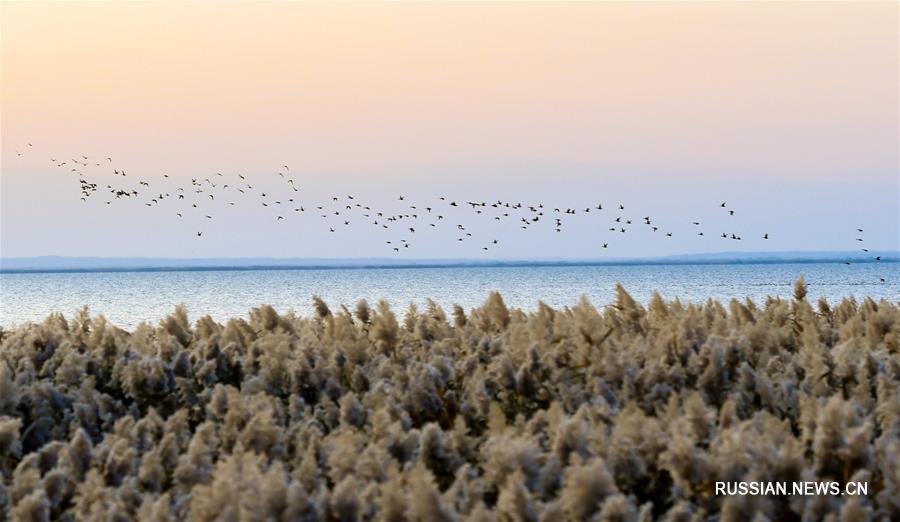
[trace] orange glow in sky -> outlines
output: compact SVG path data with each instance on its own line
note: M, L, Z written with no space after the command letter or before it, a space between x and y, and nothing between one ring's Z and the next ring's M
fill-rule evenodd
M216 170L251 171L290 163L313 183L341 190L356 183L415 184L421 191L446 185L448 176L493 190L552 171L577 194L581 183L655 184L682 183L694 187L707 183L856 182L896 188L898 164L898 4L837 2L681 3L246 3L242 2L102 3L2 2L2 156L7 220L32 220L29 210L11 203L16 191L44 183L47 154L110 156L140 172L168 172L182 178ZM15 157L27 141L46 152L37 159Z

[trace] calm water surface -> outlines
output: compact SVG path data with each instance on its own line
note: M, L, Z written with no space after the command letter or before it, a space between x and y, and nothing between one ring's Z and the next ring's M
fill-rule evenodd
M795 279L805 275L813 300L823 296L832 302L848 297L900 300L900 263L840 265L824 264L771 264L555 267L486 267L213 271L0 274L0 325L7 327L20 323L41 321L51 312L63 312L68 318L86 304L93 314L102 314L119 327L131 328L143 321L155 323L173 311L176 304L185 303L193 320L207 314L220 321L236 316L245 317L251 308L269 303L282 313L292 309L301 314L312 314L311 297L319 294L333 309L342 303L351 307L362 297L373 303L386 298L399 313L413 303L423 306L429 296L446 309L456 303L468 310L482 304L492 290L500 291L508 305L532 311L540 300L557 307L575 304L583 294L599 306L613 301L616 282L621 282L636 299L647 303L655 290L668 299L678 297L684 301L703 301L709 298L728 299L733 297L763 300L768 295L791 297Z

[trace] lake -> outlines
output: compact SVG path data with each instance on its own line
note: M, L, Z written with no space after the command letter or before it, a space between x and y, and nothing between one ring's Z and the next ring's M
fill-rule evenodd
M207 314L220 321L236 316L245 317L251 308L268 303L281 312L293 310L301 314L312 314L312 295L320 296L334 309L342 303L350 307L363 297L373 304L382 297L390 302L400 316L411 302L423 307L429 297L448 310L455 303L468 310L482 304L492 290L500 291L509 306L533 311L540 299L555 308L574 304L585 294L598 307L613 301L615 284L620 281L634 297L645 304L657 290L666 298L697 302L712 298L728 300L733 297L761 301L767 296L791 297L795 280L802 275L807 279L810 299L827 298L831 303L847 297L900 300L900 263L774 263L770 264L725 264L588 266L392 268L371 268L131 272L0 273L0 326L42 321L50 312L61 312L70 317L85 304L93 314L102 314L118 326L129 329L143 321L155 323L173 311L176 305L184 302L193 320Z

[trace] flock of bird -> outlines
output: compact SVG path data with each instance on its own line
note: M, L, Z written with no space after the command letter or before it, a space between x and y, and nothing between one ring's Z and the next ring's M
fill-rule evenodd
M62 159L50 158L50 163L77 178L82 202L106 194L103 200L107 206L119 200L139 200L148 208L161 208L163 200L174 199L178 204L169 210L182 220L188 211L211 221L223 201L227 206L258 205L271 211L271 219L278 222L291 218L295 215L314 214L325 220L323 224L333 234L360 221L376 229L400 231L404 237L385 240L385 247L396 252L410 248L417 231L423 228L450 228L455 242L477 241L483 252L499 246L500 239L476 237L471 229L460 222L460 212L466 211L474 216L499 222L512 221L524 230L547 224L556 232L562 232L565 220L574 215L607 213L610 233L624 234L639 226L662 238L672 238L674 233L648 215L629 217L625 205L618 203L608 209L601 203L585 207L546 206L542 203L526 204L516 201L459 201L441 196L429 203L416 203L399 194L396 201L399 209L376 208L352 193L331 197L329 201L309 204L303 202L301 185L288 165L282 165L272 173L273 179L281 187L275 190L261 186L244 174L215 172L205 177L190 178L190 184L178 183L165 172L151 182L133 175L114 165L112 157L93 158L84 154ZM106 183L104 189L87 178L99 168L107 171L117 182ZM719 233L718 238L730 241L743 241L743 236L733 230ZM723 201L717 204L724 218L734 217L736 211ZM690 221L696 236L706 236L700 220ZM863 243L863 228L858 228L856 242ZM598 242L598 248L609 249L610 241ZM198 238L204 237L201 229L192 232ZM769 240L767 231L758 237L763 240ZM28 142L26 152L34 145ZM881 261L880 256L874 256L874 261Z

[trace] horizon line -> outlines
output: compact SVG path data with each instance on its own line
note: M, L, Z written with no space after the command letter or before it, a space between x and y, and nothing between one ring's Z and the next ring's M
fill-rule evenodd
M738 252L732 251L658 256L607 258L530 258L491 259L449 258L396 259L384 257L326 258L229 257L179 258L77 256L40 256L0 257L0 273L9 274L36 273L166 272L185 271L323 270L330 269L402 269L425 268L481 268L612 266L707 265L740 264L770 264L791 263L806 264L855 262L860 263L900 263L900 251L880 250L865 253L853 251L780 251ZM90 265L92 261L96 263L124 263L118 266L110 264ZM141 264L127 265L128 261Z

